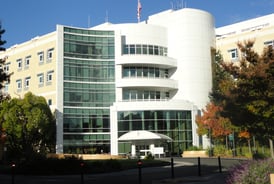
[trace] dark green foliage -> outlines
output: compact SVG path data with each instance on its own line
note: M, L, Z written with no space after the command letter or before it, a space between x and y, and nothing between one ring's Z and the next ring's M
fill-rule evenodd
M257 54L253 49L254 42L250 41L246 41L244 44L239 43L238 46L242 53L242 57L238 64L232 63L230 62L226 63L222 61L221 57L216 57L216 67L213 89L211 96L213 101L222 106L223 108L221 115L230 119L233 125L247 131L262 141L266 139L273 139L274 133L274 65L274 52L272 47L267 47L261 55Z
M2 40L2 36L5 32L4 28L3 30L2 28L1 21L0 23L0 51L5 51L5 48L2 46L7 42L4 40Z
M9 82L10 78L10 76L11 74L6 73L4 70L4 66L7 58L0 58L0 91L4 86L4 82ZM4 28L3 30L2 28L1 21L0 24L0 52L7 50L2 46L7 42L4 40L2 40L2 36L5 32ZM1 92L0 98L0 102L1 102L6 98L8 98L7 94L3 94L3 92Z
M0 113L1 123L6 135L6 143L8 150L7 154L10 159L24 159L28 160L33 158L36 154L40 154L45 155L46 153L54 151L53 148L55 144L55 120L51 111L44 98L36 96L31 93L26 93L23 99L18 99L16 98L9 100L4 101Z

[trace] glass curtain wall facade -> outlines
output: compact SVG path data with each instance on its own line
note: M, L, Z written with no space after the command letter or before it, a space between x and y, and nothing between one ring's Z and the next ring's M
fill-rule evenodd
M191 111L155 110L149 111L122 111L118 112L118 137L129 131L138 130L147 130L156 133L160 133L168 136L174 140L168 144L156 145L165 147L165 150L169 150L169 154L180 154L184 150L191 146L192 146L192 122ZM118 150L120 154L125 154L131 152L131 144L124 142L119 142ZM147 144L142 146L148 146Z
M63 114L63 127L64 153L78 153L91 154L104 152L106 153L110 152L110 112L109 108L115 100L115 78L114 31L99 31L64 27L64 75Z

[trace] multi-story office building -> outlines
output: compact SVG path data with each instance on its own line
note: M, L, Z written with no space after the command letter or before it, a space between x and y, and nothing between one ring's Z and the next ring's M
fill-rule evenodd
M8 48L6 52L0 54L1 57L8 57L5 69L8 72L14 72L9 83L5 89L12 97L22 97L24 93L30 91L37 95L41 95L45 97L53 111L56 111L57 139L56 145L57 153L100 153L101 151L115 155L131 152L135 154L141 150L153 151L157 147L163 148L164 152L173 153L179 153L191 146L207 146L207 141L197 135L196 130L195 116L203 109L209 100L208 96L211 89L212 75L211 64L214 58L215 49L221 50L225 60L233 60L239 56L236 46L236 42L249 38L256 39L256 49L262 49L265 44L273 44L273 15L266 16L215 29L213 16L207 12L199 10L186 8L178 10L169 10L150 16L146 21L138 23L118 24L105 23L91 28L80 28L58 25L56 31L33 39L24 43Z
M222 27L216 29L216 49L221 51L224 61L231 62L238 62L241 57L240 51L237 47L237 43L243 43L249 40L254 42L254 50L256 50L260 55L265 47L266 46L270 45L274 46L274 14L264 16L233 24Z

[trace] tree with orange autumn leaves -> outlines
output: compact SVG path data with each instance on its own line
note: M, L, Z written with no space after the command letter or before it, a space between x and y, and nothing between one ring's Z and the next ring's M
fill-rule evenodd
M223 107L219 106L218 106L213 103L209 103L206 107L206 109L202 110L202 116L198 115L196 118L196 122L198 127L197 132L200 135L210 134L209 136L213 138L214 139L222 139L226 136L232 133L232 125L229 119L221 116L220 113Z
M268 138L272 157L274 158L273 148L274 128L274 50L272 46L265 47L265 48L261 56L253 50L254 41L246 41L243 43L238 43L239 57L238 63L224 62L221 54L217 52L214 65L213 63L213 87L210 96L212 104L216 104L216 106L220 106L218 114L221 117L228 118L237 130L245 130L238 132L238 137L250 140L250 136L256 136L258 141L264 142ZM205 124L210 124L206 121L210 120L209 114L215 114L216 110L208 105L200 118L198 117L197 125L201 121ZM208 122L218 123L218 117L217 115L216 120ZM212 137L213 133L214 129L212 129ZM213 111L210 113L207 111Z

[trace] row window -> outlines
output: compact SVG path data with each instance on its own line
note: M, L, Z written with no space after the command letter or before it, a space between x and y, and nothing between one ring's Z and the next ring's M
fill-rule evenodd
M169 92L154 91L142 90L124 89L123 92L123 100L135 101L138 100L164 100L169 99Z
M55 71L49 71L47 72L47 76L46 80L47 84L50 84L52 82L53 78L53 72ZM25 78L24 81L24 89L28 89L30 86L31 81L31 77L29 76ZM37 75L38 79L38 84L39 86L43 85L44 81L44 75L45 74L41 73ZM22 90L23 86L22 79L18 79L17 81L16 79L17 90Z
M238 49L237 48L233 48L233 49L228 50L229 56L230 54L230 59L236 61L234 60L238 60ZM274 40L268 40L270 41L265 41L264 44L264 46L274 46Z
M137 54L150 55L154 55L167 56L167 48L165 47L155 45L137 44L129 44L131 45L126 44L125 46L124 44L123 54Z
M51 48L47 50L46 60L47 62L51 62L51 61L53 58L53 52L54 48ZM44 61L44 51L41 51L37 53L38 57L39 64L42 64Z
M132 66L128 67L123 67L122 77L142 77L159 78L169 78L169 73L168 69L164 69L155 67L144 67L140 66L136 67L135 66Z
M26 77L24 80L24 88L27 89L28 89L30 85L30 81L31 77ZM18 90L22 90L23 86L22 81L23 83L22 79L18 79L17 81L16 79L17 89Z
M33 56L29 55L24 58L24 65L23 64L23 59L21 58L20 58L16 60L17 62L17 68L18 70L22 70L23 66L27 69L28 68L29 68L31 61L31 57ZM52 48L47 50L47 62L50 62L52 60L53 56L53 52L54 48ZM44 61L44 51L42 51L37 53L38 57L39 64L42 64ZM9 69L8 67L7 69Z

